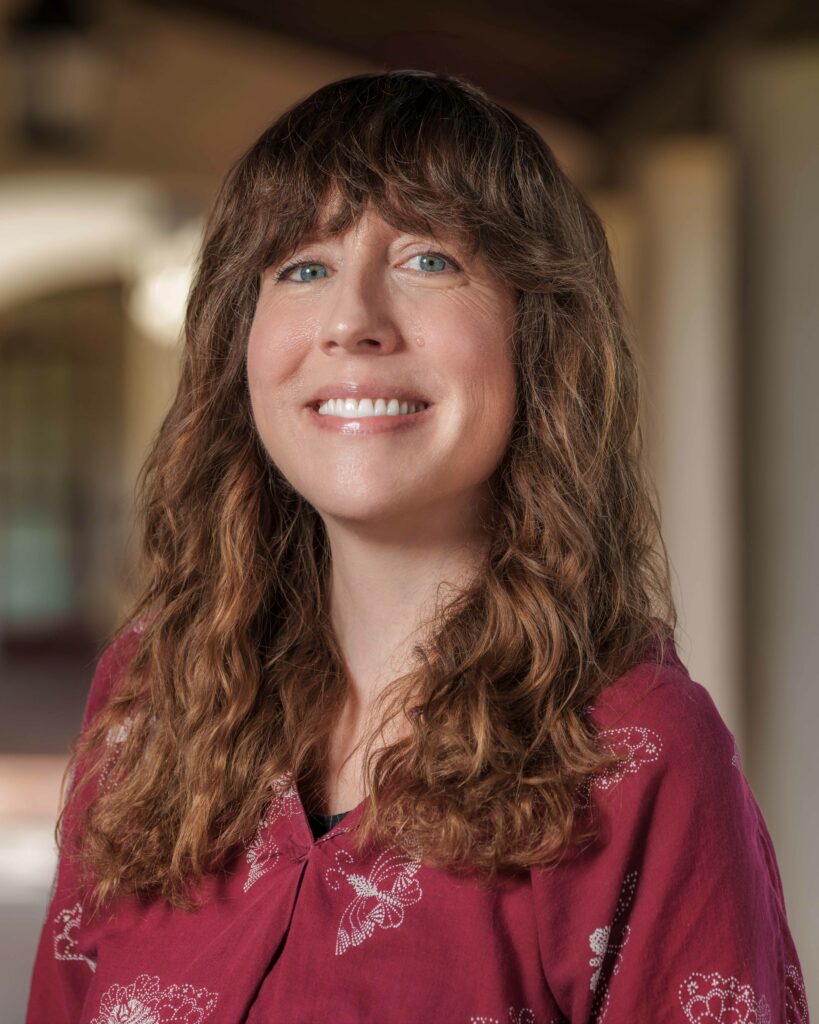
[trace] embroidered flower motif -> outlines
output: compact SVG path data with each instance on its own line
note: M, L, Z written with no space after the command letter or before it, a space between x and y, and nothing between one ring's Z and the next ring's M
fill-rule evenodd
M190 985L170 985L162 990L159 977L141 974L128 986L114 984L103 994L98 1014L89 1024L172 1024L200 1024L211 1015L217 1003L218 995L204 988L197 989Z
M534 1011L528 1007L523 1007L516 1011L514 1007L510 1006L507 1020L509 1024L536 1024ZM472 1016L468 1024L503 1024L498 1017Z
M724 977L716 971L707 975L695 971L680 985L678 996L686 1017L693 1024L762 1024L770 1024L770 1006L765 998L758 1000L753 988L747 984L741 984L736 977Z
M620 766L597 774L594 778L593 785L600 790L610 790L627 775L635 774L647 764L657 761L663 747L662 739L656 732L648 728L639 726L621 727L601 731L599 735L602 743L615 753L622 753L624 748L629 758Z
M630 926L626 925L623 930L623 936L621 941L616 943L611 940L611 925L596 929L590 936L589 941L591 949L596 955L590 959L589 965L597 967L590 980L590 990L595 990L599 981L604 961L607 955L612 954L617 958L611 972L614 976L619 970L621 954L630 934Z
M732 765L742 772L742 767L741 754L736 740L734 737L733 748Z
M790 963L786 968L785 984L786 996L786 1024L808 1024L808 1009L804 981L798 967Z
M134 720L132 716L126 716L121 723L110 728L107 734L106 743L113 745L118 745L124 742L131 730Z
M134 723L134 717L126 716L123 721L108 730L105 741L109 751L108 755L101 769L99 779L100 788L105 788L110 771L119 756L121 746L129 735Z
M54 955L56 960L85 962L92 971L96 971L96 964L94 960L80 953L78 946L78 935L82 914L81 902L77 902L73 907L61 909L52 922L54 928L53 941Z
M263 817L251 841L245 845L247 862L250 866L247 878L243 885L243 891L247 892L254 883L276 865L280 855L279 847L269 830L273 823L282 817L296 813L298 805L298 797L297 788L290 773L282 773L273 783L274 795L267 807Z
M590 989L596 993L592 1005L591 1021L598 1024L603 1021L609 1005L609 979L619 972L622 958L622 951L627 943L631 930L628 924L619 925L626 914L633 900L639 873L635 870L627 873L623 881L611 924L596 929L589 935L589 945L595 955L589 961L589 965L595 968L590 980ZM605 968L605 979L600 983Z
M373 934L377 928L398 928L403 922L405 908L418 902L422 896L422 890L415 875L421 864L421 858L400 851L395 853L393 848L381 852L373 864L368 876L345 870L340 861L353 862L352 856L345 850L336 851L336 866L326 869L325 878L332 889L339 890L342 877L352 886L355 895L342 914L336 938L336 955L342 955L352 946L358 946Z

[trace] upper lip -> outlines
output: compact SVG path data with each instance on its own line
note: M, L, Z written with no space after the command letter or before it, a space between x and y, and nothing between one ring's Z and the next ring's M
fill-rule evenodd
M308 401L306 405L317 405L331 398L354 398L358 399L366 397L373 398L395 399L399 401L431 403L422 392L411 386L405 386L370 380L368 381L347 381L334 384L329 384L318 389Z

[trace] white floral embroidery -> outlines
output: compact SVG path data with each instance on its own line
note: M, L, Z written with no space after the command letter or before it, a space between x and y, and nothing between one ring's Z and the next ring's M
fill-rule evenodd
M158 977L141 974L128 986L114 984L103 995L98 1014L89 1024L170 1024L180 1022L187 1024L200 1024L211 1015L217 1003L218 995L204 988L196 989L190 985L171 985L162 989Z
M786 1024L808 1024L808 1009L804 981L798 967L790 963L786 968L785 986L786 992Z
M275 821L286 816L292 816L298 809L298 795L297 788L290 773L282 773L273 783L274 795L269 803L253 837L249 844L245 844L247 861L250 866L247 878L243 885L243 891L247 892L254 883L276 865L280 855L279 847L269 830Z
M732 765L741 771L742 771L741 755L736 739L734 739L733 748Z
M508 1011L508 1024L536 1024L534 1011L528 1007L523 1007L516 1011L511 1005ZM482 1016L471 1016L468 1024L503 1024L499 1018Z
M590 980L590 989L596 993L592 1004L591 1021L595 1024L602 1022L606 1014L609 1003L609 979L619 972L623 950L629 938L631 930L629 923L618 926L632 903L639 873L635 870L628 873L624 878L612 920L610 924L596 929L589 935L589 945L595 955L589 961L589 965L595 968ZM606 975L601 984L604 968ZM613 931L617 937L612 936Z
M134 716L126 716L122 721L108 730L105 742L110 751L101 769L99 779L100 788L105 785L109 774L120 753L120 749L130 733L134 723Z
M73 907L60 910L54 919L53 924L54 931L53 938L54 955L56 960L71 961L81 961L86 963L92 971L96 971L96 964L94 960L80 953L78 946L78 933L82 916L82 906L78 901Z
M643 726L630 726L599 731L600 744L614 753L627 755L627 759L618 767L596 773L588 778L578 792L578 805L581 809L591 806L591 789L608 791L620 782L625 776L635 774L648 764L657 761L663 748L662 738L654 731Z
M114 726L109 729L106 737L106 742L111 745L118 745L124 742L131 730L134 720L132 716L126 716L121 723Z
M422 889L415 875L421 864L420 858L392 848L381 852L373 864L368 876L346 870L341 864L342 859L352 865L353 859L347 850L336 851L336 866L327 869L324 876L331 887L337 891L341 886L341 879L346 879L356 894L343 912L336 937L336 955L342 955L352 946L358 946L373 934L377 928L398 928L403 922L405 908L418 902L422 896Z
M759 1000L749 984L741 984L736 977L724 977L716 971L707 975L695 971L680 985L678 996L686 1017L693 1024L760 1024L771 1024L770 1006L764 996Z

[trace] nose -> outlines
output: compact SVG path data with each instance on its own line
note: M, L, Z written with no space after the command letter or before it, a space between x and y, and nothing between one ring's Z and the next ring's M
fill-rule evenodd
M339 348L352 352L390 352L400 344L400 335L383 270L375 260L358 262L350 259L337 270L331 286L325 289L319 300L319 344L326 353Z

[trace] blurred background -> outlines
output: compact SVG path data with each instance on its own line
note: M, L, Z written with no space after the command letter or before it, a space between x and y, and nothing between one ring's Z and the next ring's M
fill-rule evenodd
M678 648L693 677L709 690L739 745L743 766L773 836L809 999L819 993L819 907L815 869L819 827L815 749L819 704L815 679L819 564L819 343L819 6L814 2L729 3L724 0L526 0L507 6L484 0L417 0L413 5L245 0L82 3L78 0L0 0L0 894L0 1019L10 1024L23 1018L31 965L54 867L53 830L60 780L102 642L118 621L135 587L133 491L136 474L176 387L181 319L204 214L226 169L283 109L328 81L367 70L416 67L463 74L535 125L606 223L633 325L644 384L644 427L681 614Z

